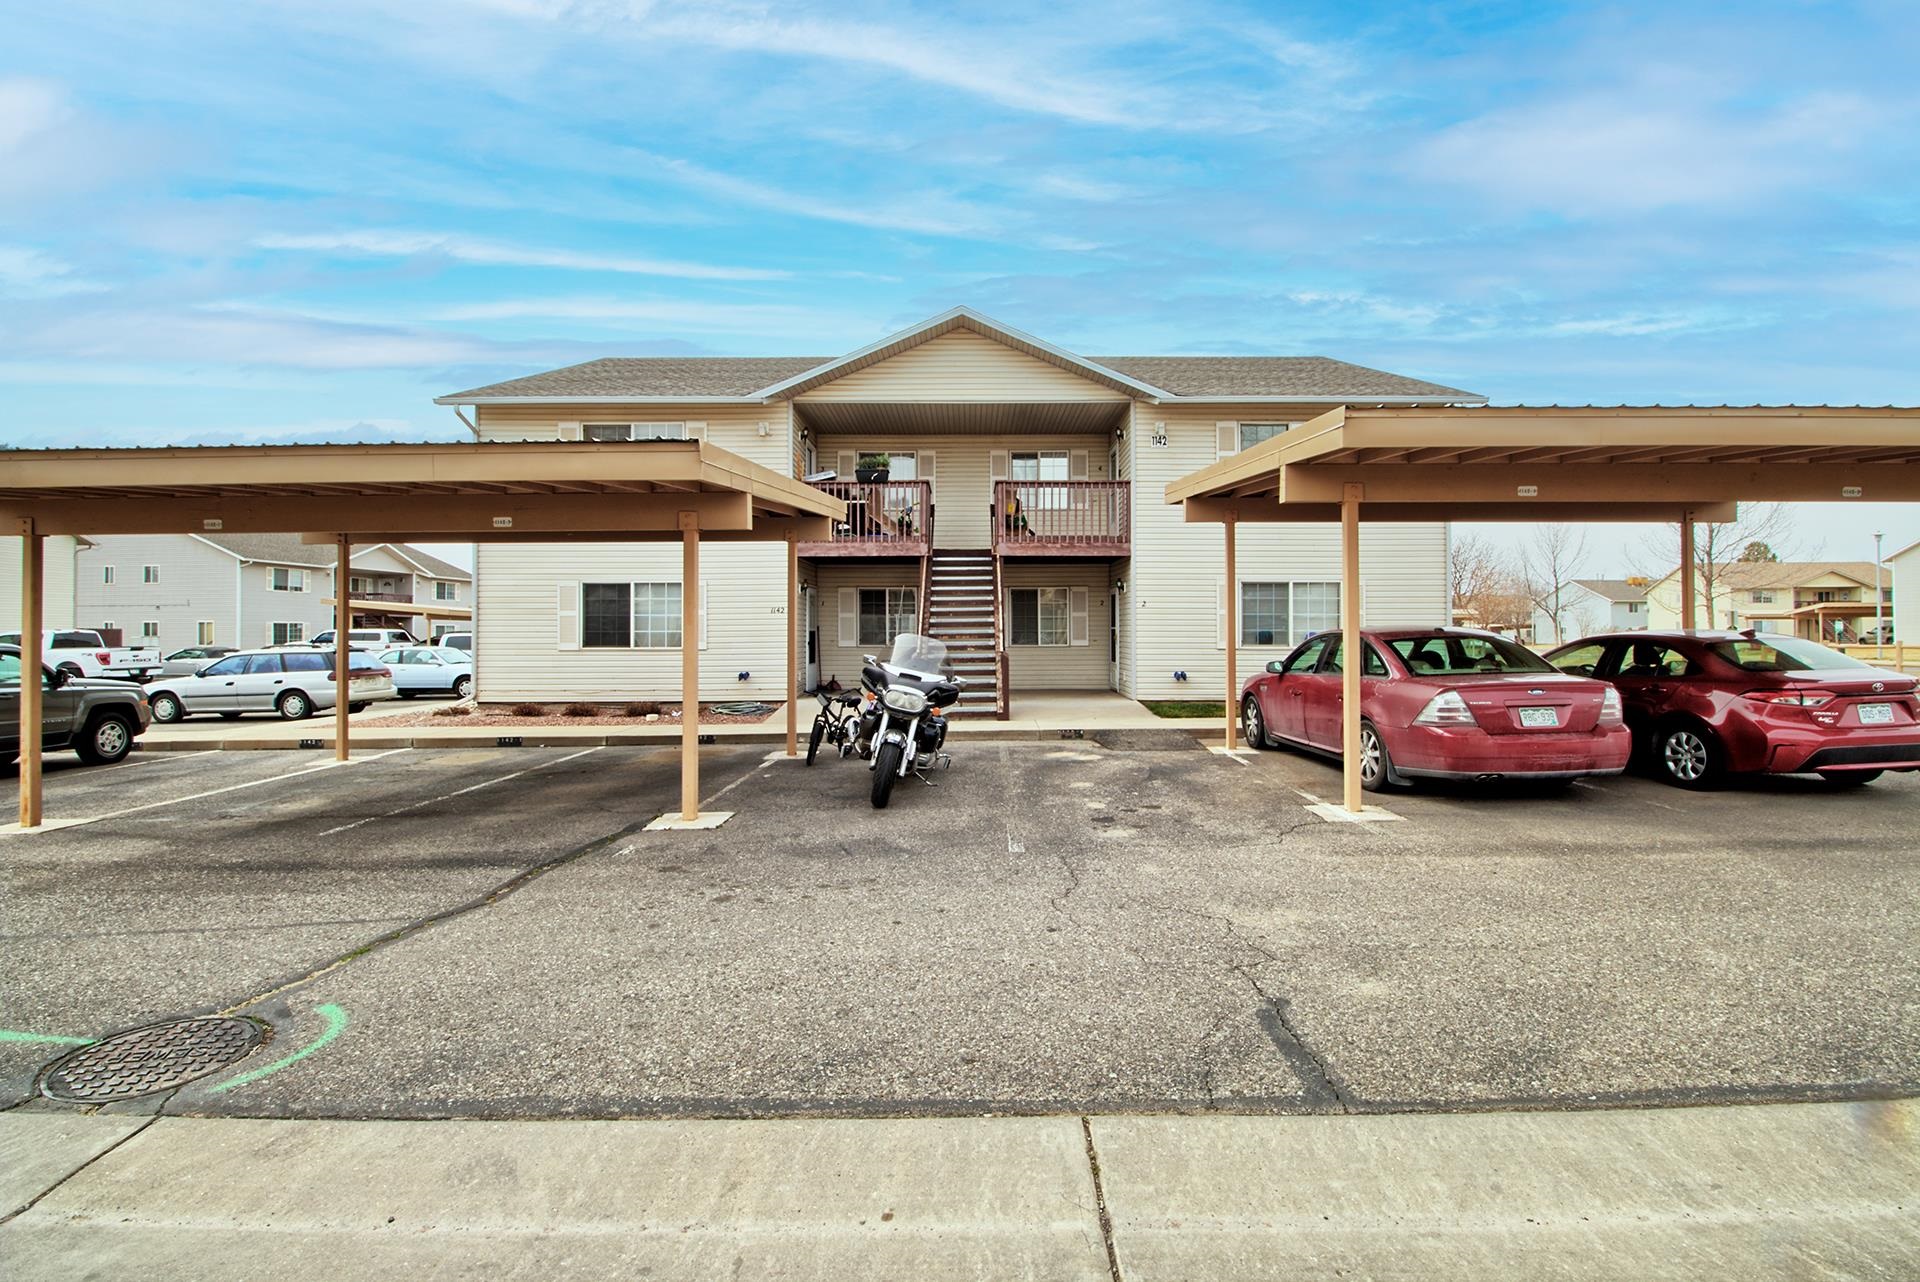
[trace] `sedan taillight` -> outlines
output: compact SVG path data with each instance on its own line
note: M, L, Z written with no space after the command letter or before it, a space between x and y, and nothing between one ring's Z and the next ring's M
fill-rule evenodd
M1766 704L1814 708L1825 705L1837 697L1834 692L1821 689L1799 688L1775 688L1747 692L1743 697Z
M1623 723L1623 709L1618 690L1609 686L1604 690L1602 707L1598 720L1599 724L1605 726L1619 725Z
M1473 714L1464 700L1456 690L1444 690L1433 697L1422 711L1414 718L1415 724L1434 725L1475 725Z

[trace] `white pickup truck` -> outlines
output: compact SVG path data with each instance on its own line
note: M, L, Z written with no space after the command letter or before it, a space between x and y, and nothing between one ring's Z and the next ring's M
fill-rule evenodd
M158 647L108 647L97 631L78 629L51 629L43 632L42 661L48 666L68 673L70 677L102 677L144 682L163 671L163 659ZM22 639L19 633L0 634L0 644L19 646Z

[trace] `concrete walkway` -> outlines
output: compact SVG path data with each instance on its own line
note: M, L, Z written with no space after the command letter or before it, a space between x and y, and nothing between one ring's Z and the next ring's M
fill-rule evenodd
M21 1109L0 1117L0 1276L10 1277L569 1277L1205 1279L1244 1278L1908 1278L1920 1273L1920 1103L1910 1101L1603 1112L1341 1117L1123 1116L900 1120L390 1122L150 1119Z

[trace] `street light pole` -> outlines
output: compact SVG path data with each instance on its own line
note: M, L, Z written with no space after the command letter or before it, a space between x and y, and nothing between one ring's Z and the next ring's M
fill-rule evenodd
M1884 657L1885 627L1882 616L1884 605L1884 593L1882 585L1882 576L1883 572L1881 551L1883 532L1874 532L1875 550L1875 616L1876 658Z

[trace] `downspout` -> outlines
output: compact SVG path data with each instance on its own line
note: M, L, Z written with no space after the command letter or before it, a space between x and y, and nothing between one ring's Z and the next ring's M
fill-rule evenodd
M474 422L468 419L460 406L452 406L456 415L470 431L476 440L480 439L480 430Z
M244 559L236 559L234 618L234 633L233 644L238 648L246 648L243 635L244 570L247 563Z

